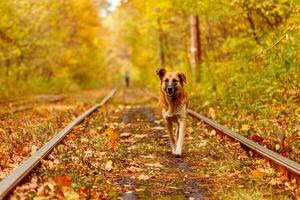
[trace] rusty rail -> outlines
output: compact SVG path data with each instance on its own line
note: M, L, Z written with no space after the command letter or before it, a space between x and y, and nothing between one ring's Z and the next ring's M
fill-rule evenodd
M95 105L84 112L70 123L62 130L57 134L48 142L25 161L15 170L8 176L0 182L0 199L4 199L12 190L18 184L28 175L29 175L34 168L40 163L41 159L45 158L53 149L54 147L58 145L73 128L75 126L84 120L84 119L106 103L112 98L116 91L116 89L114 89L99 103L95 104Z
M200 120L204 121L207 124L221 133L225 134L225 135L234 140L237 141L245 147L255 152L270 161L274 168L278 171L284 172L290 179L294 179L294 177L299 185L300 183L300 164L285 157L249 139L225 127L197 112L190 109L188 109L188 114L193 117ZM157 95L148 91L147 92L147 93L157 100L159 99Z

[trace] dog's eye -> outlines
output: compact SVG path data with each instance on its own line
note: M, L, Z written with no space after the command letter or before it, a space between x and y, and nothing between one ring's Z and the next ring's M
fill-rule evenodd
M165 79L165 82L169 82L169 79Z
M177 83L178 81L175 79L172 80L173 83Z

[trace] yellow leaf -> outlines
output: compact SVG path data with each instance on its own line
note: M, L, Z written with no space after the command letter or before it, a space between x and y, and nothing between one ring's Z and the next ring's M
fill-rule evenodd
M250 126L247 124L243 124L241 128L241 131L249 131L250 130Z
M211 118L215 119L216 115L216 113L215 109L211 108L210 107L208 113Z
M138 179L141 180L147 180L151 178L150 176L141 174L139 177L138 175Z
M74 191L66 191L65 193L64 191L64 196L66 200L77 200L78 199L79 200L80 199L79 194L78 194Z
M255 169L257 170L251 170L251 176L254 178L258 179L262 179L266 176L268 176L268 174L259 170Z
M113 162L110 160L106 163L105 168L106 171L111 171L113 167L112 166Z
M112 141L116 141L119 140L120 136L121 135L117 132L116 131L114 128L108 128L104 133L107 138L108 139Z
M149 163L145 164L145 166L153 168L162 168L163 166L163 165L157 162L158 163Z

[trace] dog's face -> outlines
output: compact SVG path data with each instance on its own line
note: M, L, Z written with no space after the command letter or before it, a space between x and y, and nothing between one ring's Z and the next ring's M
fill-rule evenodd
M184 82L185 84L186 82L186 77L183 73L179 72L168 72L164 69L158 69L156 72L159 77L161 81L161 88L169 98L173 97L174 96L183 89Z

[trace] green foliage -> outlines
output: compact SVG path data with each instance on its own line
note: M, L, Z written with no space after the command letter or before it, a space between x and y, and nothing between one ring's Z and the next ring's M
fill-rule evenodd
M139 76L135 77L136 81L158 89L158 80L155 74L155 69L162 65L171 70L180 70L186 73L188 78L187 88L190 94L192 106L205 113L212 107L217 110L217 120L236 129L240 129L243 123L250 123L251 131L244 134L258 134L266 138L271 138L277 143L281 144L283 139L295 133L299 135L297 127L299 117L300 73L299 63L300 59L299 32L299 4L295 1L278 0L274 1L242 0L231 1L209 0L200 1L196 0L182 1L178 0L148 1L132 0L122 4L112 17L124 28L117 27L125 36L120 42L124 43L131 48L130 58L132 71ZM201 77L199 82L193 85L191 79L189 15L198 15L200 22L200 31L202 50L202 59L198 71ZM296 160L298 154L293 154Z
M101 24L101 20L98 15L98 7L87 0L81 0L77 1L69 0L58 1L52 0L45 0L37 1L31 0L25 1L9 0L5 0L0 3L1 18L0 23L0 95L9 95L27 92L57 92L73 89L97 87L101 84L99 80L105 81L104 65L103 58L103 44L102 39L99 35L104 31Z

